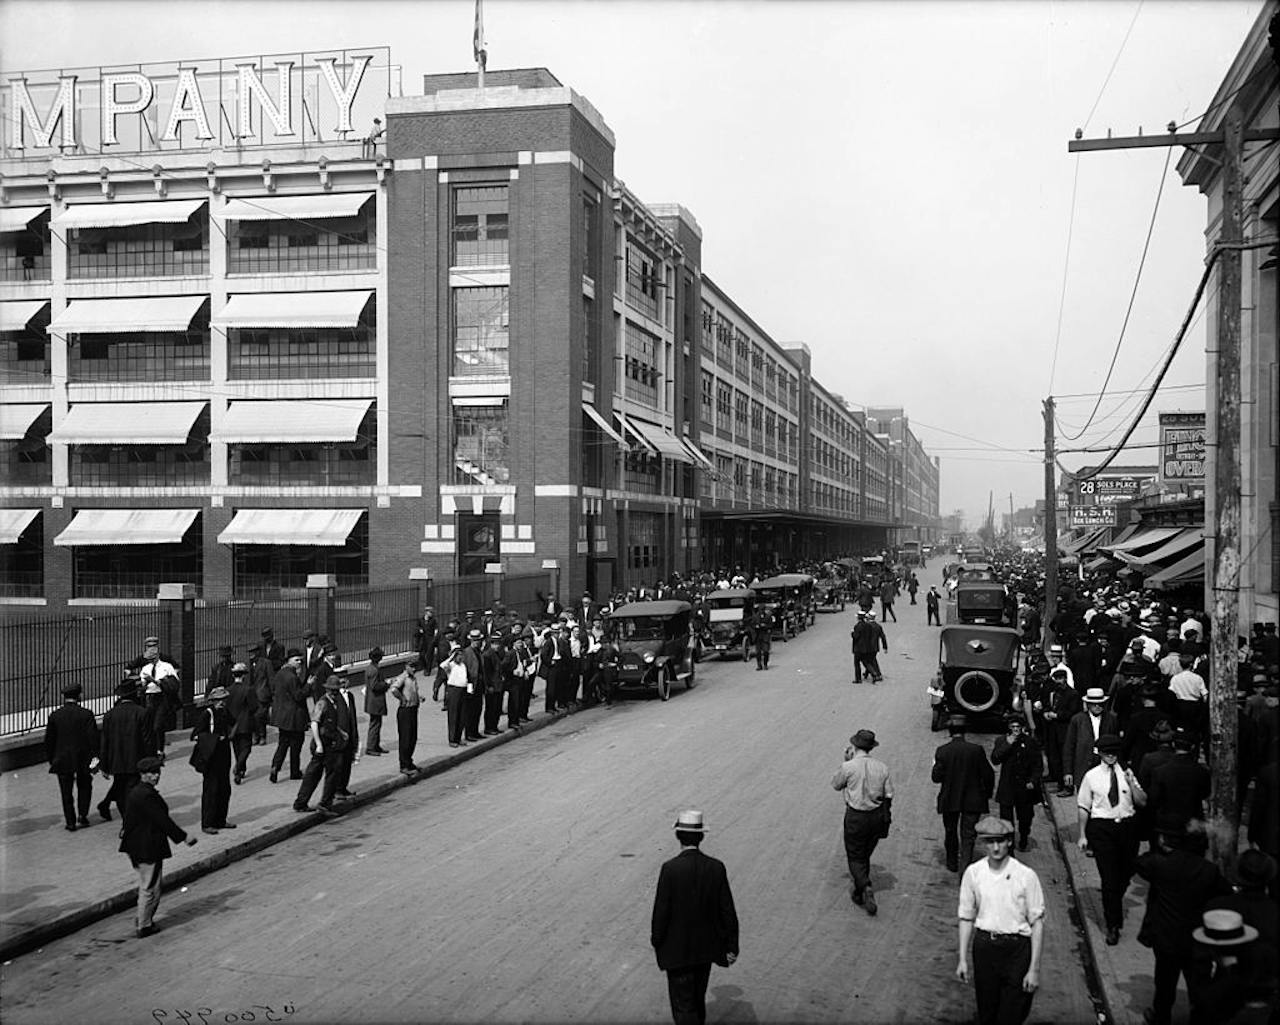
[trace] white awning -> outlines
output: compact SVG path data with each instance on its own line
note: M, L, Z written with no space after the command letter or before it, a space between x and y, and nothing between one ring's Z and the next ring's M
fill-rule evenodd
M22 534L40 513L41 509L19 509L5 508L0 510L0 544L17 544Z
M127 545L179 544L199 513L199 509L154 508L150 509L84 509L77 512L68 527L54 539L54 544L61 547Z
M48 441L82 445L115 444L155 445L185 444L197 419L206 406L206 402L182 402L77 403L71 406L66 417L49 435Z
M644 437L646 441L664 457L676 461L693 464L695 460L676 437L659 425L640 419L628 416L627 421L628 426L633 426Z
M24 438L38 418L51 407L49 403L20 404L6 403L0 405L0 440L13 441Z
M1109 554L1117 552L1125 552L1134 553L1139 549L1147 548L1167 541L1179 533L1184 528L1172 527L1154 527L1136 532L1121 541L1099 546L1099 551Z
M357 326L363 311L373 294L372 290L289 293L261 293L232 295L228 302L212 319L213 326L227 328L352 328Z
M224 220L308 220L316 218L355 217L374 194L367 192L292 196L258 196L227 200L225 207L214 209L214 216Z
M364 509L241 509L236 512L228 527L218 535L218 543L226 545L284 545L343 546L362 515Z
M41 310L49 304L49 299L25 300L0 302L0 331L23 331L29 323Z
M202 294L164 297L142 297L76 300L69 303L65 310L54 319L48 330L55 334L87 333L186 332L196 314L207 299Z
M682 443L687 450L694 458L695 462L700 463L704 469L711 472L715 472L716 468L714 462L702 452L694 442L687 437L681 439Z
M0 207L0 233L10 233L24 231L30 223L43 213L48 212L50 208L46 206L38 207Z
M118 227L154 223L184 223L205 203L204 199L138 202L118 202L98 204L77 204L69 207L52 217L52 225L62 229L72 228L76 229Z
M352 442L356 440L361 423L372 405L373 399L305 399L275 401L255 400L235 401L230 404L221 428L211 434L210 440L232 444L251 444L273 442L303 443Z
M623 437L591 403L583 402L582 407L585 414L610 438L625 452L630 452L630 446Z

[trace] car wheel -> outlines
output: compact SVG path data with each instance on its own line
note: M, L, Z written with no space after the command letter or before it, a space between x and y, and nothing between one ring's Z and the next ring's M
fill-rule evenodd
M969 713L981 713L989 710L998 702L1000 690L996 680L987 672L980 670L971 670L964 673L957 679L952 691L956 703Z
M658 667L657 674L656 683L658 694L661 701L665 701L669 700L670 694L670 684L666 666Z

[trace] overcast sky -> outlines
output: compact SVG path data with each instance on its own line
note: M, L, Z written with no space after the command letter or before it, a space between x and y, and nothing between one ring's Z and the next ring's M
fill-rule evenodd
M1174 171L1181 152L1158 149L1069 155L1065 145L1078 126L1088 135L1152 133L1197 118L1207 107L1263 4L1261 0L1070 2L554 2L485 0L489 68L544 66L594 104L617 137L615 172L645 202L681 202L704 230L703 268L778 341L807 343L818 380L856 405L903 405L924 445L942 460L942 512L962 508L976 527L993 492L997 513L1041 498L1041 402L1052 391L1071 434L1084 425L1117 343L1168 156L1149 253L1110 389L1126 391L1147 383L1181 322L1204 265L1205 202ZM0 0L0 65L5 71L389 45L407 96L420 91L422 74L472 69L473 0L174 2ZM1156 410L1204 408L1204 320L1201 314L1134 444L1154 442ZM1116 441L1137 401L1116 391L1082 439L1060 447ZM1120 458L1125 465L1155 461L1154 449L1140 447ZM1064 456L1071 469L1098 457Z

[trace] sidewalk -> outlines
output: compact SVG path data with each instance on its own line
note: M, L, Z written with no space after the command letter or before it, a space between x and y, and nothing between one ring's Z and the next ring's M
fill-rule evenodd
M64 828L57 782L43 763L0 775L0 960L7 960L136 904L136 884L127 856L118 852L119 815L105 823L95 807L110 785L95 774L90 817L93 826L68 833ZM277 731L270 729L268 744L252 748L245 782L232 790L229 820L238 827L212 836L200 832L199 815L202 779L188 764L191 745L186 731L171 731L160 788L175 821L199 840L195 847L177 846L165 866L165 890L179 886L328 820L318 812L299 814L291 808L299 783L288 780L288 762L276 786L267 779ZM363 758L353 768L350 786L357 797L337 807L343 810L368 803L563 718L540 710L545 681L538 680L529 712L533 721L516 733L503 727L503 733L455 750L448 747L443 704L424 700L419 713L419 736L413 759L419 770L413 778L400 775L393 698L388 703L391 714L384 718L381 744L390 754ZM367 716L359 712L361 747L367 732ZM353 688L358 710L363 708L363 686ZM303 767L309 757L304 745Z
M1098 991L1102 994L1107 1018L1098 1019L1120 1025L1142 1025L1144 1010L1150 1006L1154 988L1152 951L1136 940L1146 907L1147 883L1135 875L1124 899L1125 921L1117 946L1106 946L1098 873L1093 860L1080 850L1076 842L1079 834L1075 798L1049 796L1049 808L1063 852L1077 911L1083 927L1087 949L1080 953L1093 963ZM1189 1008L1184 985L1180 985L1173 1013L1173 1021L1185 1021ZM1046 964L1052 964L1055 954L1046 952Z

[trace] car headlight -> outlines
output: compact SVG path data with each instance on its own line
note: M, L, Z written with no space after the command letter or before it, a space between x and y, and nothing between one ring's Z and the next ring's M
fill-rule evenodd
M653 653L645 653L644 658L645 663L651 663L654 661L654 657Z

